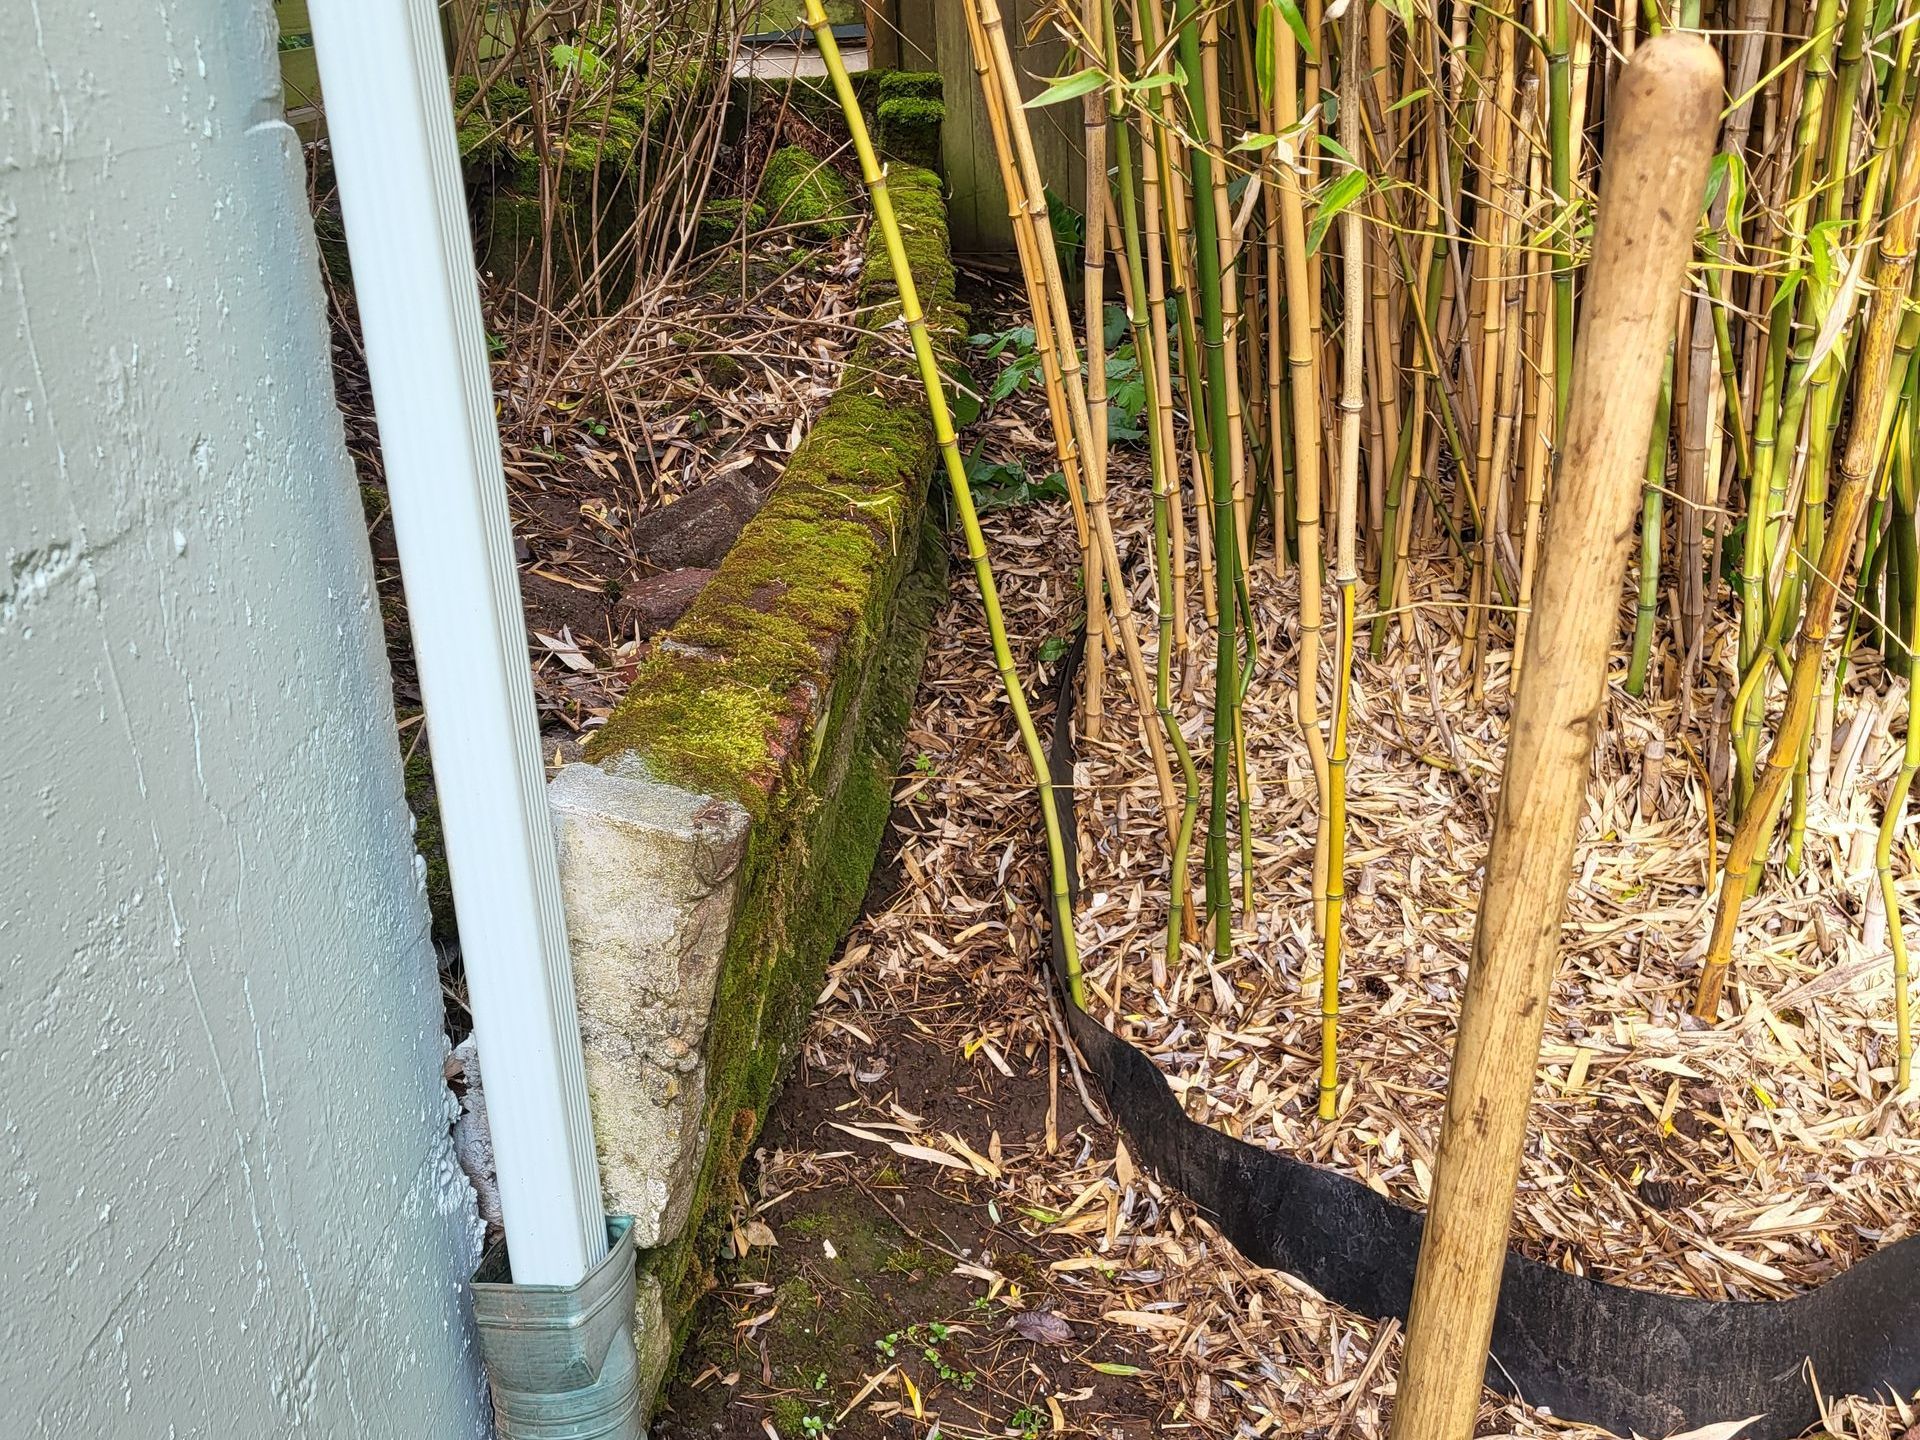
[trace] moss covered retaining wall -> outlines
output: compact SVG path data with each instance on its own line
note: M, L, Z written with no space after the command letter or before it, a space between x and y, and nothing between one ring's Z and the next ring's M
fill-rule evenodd
M931 615L945 587L945 549L926 502L938 456L879 237L870 240L860 299L870 332L854 350L842 382L762 508L690 610L657 645L583 763L563 768L550 790L608 1208L635 1214L643 1248L640 1332L645 1370L657 1382L705 1289L748 1152L817 995L826 962L857 916L886 820ZM939 180L926 170L895 164L890 179L924 304L944 345L960 332Z

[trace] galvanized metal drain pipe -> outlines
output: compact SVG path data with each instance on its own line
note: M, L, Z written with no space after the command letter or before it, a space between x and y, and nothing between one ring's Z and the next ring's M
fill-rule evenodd
M490 1255L475 1278L476 1313L504 1440L638 1440L642 1435L634 1344L634 1263L630 1220L604 1216L535 716L499 444L439 18L433 0L311 0L311 20L418 666L499 1177L508 1253Z

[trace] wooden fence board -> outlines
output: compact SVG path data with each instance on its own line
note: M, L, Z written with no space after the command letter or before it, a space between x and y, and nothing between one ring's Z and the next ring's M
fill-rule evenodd
M950 222L953 247L960 253L1011 254L1014 248L991 133L979 93L962 0L895 0L901 32L919 42L924 35L931 44L934 66L942 74L947 115L942 140L943 162L950 194ZM1027 112L1039 164L1050 188L1077 211L1083 202L1085 169L1080 105L1070 103ZM1039 0L1000 0L1012 54L1028 99L1038 94L1061 68L1073 68L1065 42L1049 28L1028 45L1024 32Z

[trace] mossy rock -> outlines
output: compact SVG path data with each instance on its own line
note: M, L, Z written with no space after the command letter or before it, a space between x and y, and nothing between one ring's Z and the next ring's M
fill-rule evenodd
M698 254L728 246L743 229L742 221L744 216L744 233L751 234L766 225L766 207L756 199L750 204L741 198L723 198L708 201L703 207L697 222L695 247Z
M913 95L882 98L878 107L877 139L882 150L891 158L934 170L938 170L941 156L941 129L945 116L944 102L939 98Z
M462 77L453 84L454 111L467 111L455 133L463 168L470 184L537 185L537 160L529 149L512 145L513 122L528 110L528 92L520 85L502 82L489 88L482 103L473 104L479 85L473 77Z
M692 62L655 73L629 76L573 113L558 158L553 221L555 281L564 292L580 281L567 258L574 250L564 239L570 235L584 252L591 248L579 229L595 221L603 247L609 247L632 226L648 139L664 140L663 120L694 102L714 78L709 64ZM505 82L490 86L477 105L478 83L464 76L452 86L456 112L467 111L455 134L474 209L476 251L483 266L507 283L528 290L537 282L542 232L540 161L524 137L528 97L523 86ZM631 275L608 273L601 278L617 291Z
M851 188L835 168L798 146L787 146L773 153L768 162L761 181L760 196L771 224L801 227L803 233L829 240L841 238L852 228L855 210Z
M539 196L501 185L482 188L475 207L476 249L480 264L503 282L530 291L538 281L543 227L542 205ZM574 207L562 197L556 200L554 220L554 262L557 273L565 268L566 248L557 239L573 222ZM564 273L557 276L564 284Z
M878 102L883 103L891 99L912 98L941 100L944 93L942 76L937 71L908 71L888 70L874 73L873 89Z

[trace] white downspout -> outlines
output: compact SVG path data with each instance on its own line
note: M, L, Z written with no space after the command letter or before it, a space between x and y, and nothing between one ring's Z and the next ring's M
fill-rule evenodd
M465 196L461 181L442 38L434 0L312 0L310 11L427 721L515 1285L573 1286L609 1253L543 772Z

